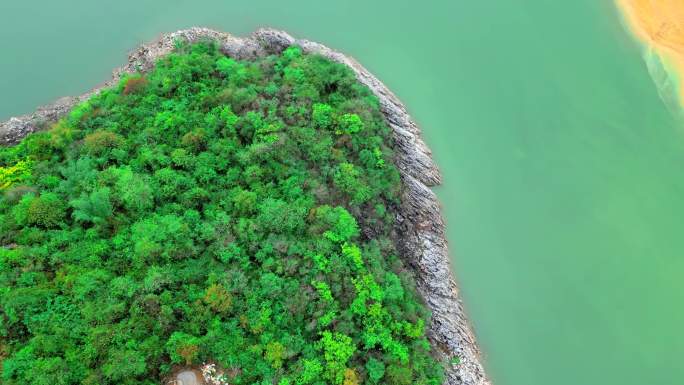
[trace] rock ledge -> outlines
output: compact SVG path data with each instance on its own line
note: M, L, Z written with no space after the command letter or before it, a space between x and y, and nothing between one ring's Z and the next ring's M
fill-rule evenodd
M462 301L450 267L444 223L437 198L430 187L441 184L441 175L432 158L431 152L421 138L420 129L410 117L405 107L390 90L355 60L318 43L294 38L285 32L271 29L259 29L245 39L209 29L196 27L163 35L153 42L142 45L130 53L128 61L125 65L114 70L112 79L83 95L76 97L64 97L51 104L37 109L34 113L12 118L0 124L0 145L15 144L28 134L41 129L68 113L75 105L87 99L104 88L117 84L123 74L150 70L158 59L172 51L177 39L193 42L209 39L217 41L223 53L239 59L248 59L280 52L290 45L299 45L305 53L315 53L344 64L351 68L360 82L369 87L379 99L382 111L389 125L393 129L396 142L397 164L405 186L401 210L397 215L398 246L404 260L414 271L418 290L432 312L432 317L427 333L432 346L441 355L450 360L457 356L461 363L447 366L445 385L492 385L485 374L476 340L466 317Z

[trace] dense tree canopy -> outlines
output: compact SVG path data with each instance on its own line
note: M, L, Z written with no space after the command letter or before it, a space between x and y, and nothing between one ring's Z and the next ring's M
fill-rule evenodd
M5 385L156 384L176 366L213 362L228 371L230 384L440 384L442 365L432 356L424 331L428 315L396 251L390 233L402 183L393 161L391 132L383 120L376 98L342 65L291 46L281 54L241 62L221 54L211 42L180 46L147 74L132 75L80 105L49 130L30 135L16 146L0 148L0 380Z

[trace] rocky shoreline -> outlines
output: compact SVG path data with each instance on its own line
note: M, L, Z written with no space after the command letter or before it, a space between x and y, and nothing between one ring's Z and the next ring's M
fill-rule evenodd
M296 39L284 32L271 29L260 29L245 39L205 28L192 28L163 35L156 41L142 45L130 54L128 62L123 66L114 70L112 79L82 96L61 98L54 103L37 109L34 113L12 118L0 124L0 145L14 144L30 133L44 128L66 114L76 105L102 89L117 84L123 74L150 70L157 59L171 52L177 39L192 42L209 38L216 41L224 53L239 59L248 59L280 52L292 44L300 46L304 52L319 54L346 65L354 71L359 81L369 87L379 99L382 111L395 136L397 160L396 164L400 171L405 186L401 210L397 215L397 242L404 260L414 271L418 290L432 312L432 318L428 330L428 337L435 350L450 362L457 356L460 362L448 365L445 385L491 385L481 363L480 352L471 328L468 322L450 266L444 223L437 198L430 187L441 184L441 175L432 158L431 152L421 138L420 130L410 117L405 107L390 90L356 61L323 45L305 40Z

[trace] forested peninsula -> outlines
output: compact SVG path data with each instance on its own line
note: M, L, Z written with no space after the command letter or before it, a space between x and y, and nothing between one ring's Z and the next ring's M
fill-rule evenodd
M157 384L173 381L178 371L197 370L199 381L218 384L488 384L449 266L443 223L436 198L429 187L441 180L417 127L395 96L356 62L321 45L265 28L244 39L200 27L165 35L131 53L128 64L114 72L113 80L81 97L66 99L0 125L0 274L0 375L3 384Z

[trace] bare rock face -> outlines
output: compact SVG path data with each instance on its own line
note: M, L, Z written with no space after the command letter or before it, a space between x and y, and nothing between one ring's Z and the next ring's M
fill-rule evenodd
M10 118L9 120L0 124L0 145L14 144L30 133L36 131L57 120L68 113L72 108L82 100L81 98L67 97L63 97L51 104L39 108L33 113L17 117Z
M188 370L180 372L176 375L176 379L175 381L176 385L200 385L200 382L195 372Z
M68 113L72 107L104 88L117 84L124 74L150 70L159 58L173 51L175 40L194 42L209 39L217 41L222 52L237 59L252 59L260 56L279 53L291 45L299 45L304 52L318 54L346 65L354 71L358 80L369 88L378 98L386 121L393 130L396 144L397 166L401 173L404 189L401 210L397 214L397 245L405 262L413 270L418 289L433 315L427 331L429 340L437 353L450 362L456 357L461 362L447 366L445 385L491 385L482 366L479 348L467 319L450 264L445 233L445 226L438 201L430 187L441 183L441 175L432 158L431 152L421 138L420 129L408 114L406 108L388 88L353 59L318 43L294 38L285 32L271 29L259 29L249 37L241 38L213 30L198 27L162 35L158 40L141 46L130 53L128 63L114 70L112 79L82 96L63 98L30 114L13 118L0 124L0 145L15 144L28 134L41 129Z

